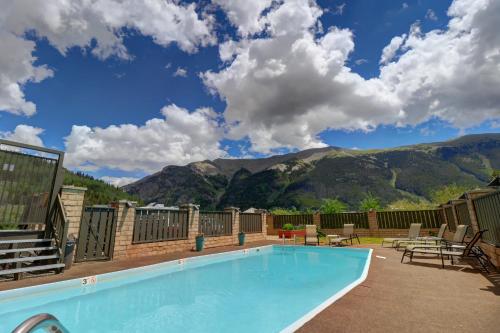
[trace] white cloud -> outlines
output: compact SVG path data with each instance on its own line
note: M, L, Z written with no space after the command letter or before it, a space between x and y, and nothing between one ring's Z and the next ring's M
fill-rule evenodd
M141 126L129 124L115 125L105 128L81 126L73 126L71 133L65 138L66 152L65 163L67 167L90 171L105 168L118 169L128 171L139 170L147 172L157 171L168 164L181 165L210 158L222 157L226 154L219 146L219 141L222 137L223 133L217 122L215 112L207 108L200 108L191 113L187 110L172 104L161 109L164 119L151 119Z
M0 132L0 138L7 140L43 147L44 145L42 140L40 137L44 130L40 128L34 127L28 125L20 124L22 125L17 125L14 131Z
M395 108L390 95L384 94L385 87L377 80L364 80L344 65L354 47L352 31L333 28L321 37L316 38L318 19L323 11L312 2L305 0L286 1L270 11L261 19L267 22L269 36L230 43L230 51L224 50L223 55L229 65L218 72L206 72L202 76L206 85L225 100L227 104L224 116L230 128L229 135L230 139L250 138L253 151L268 153L274 149L282 147L301 149L326 146L316 135L327 128L370 129L377 124L392 121L399 115L399 109Z
M336 8L332 10L330 11L335 15L342 15L344 11L346 5L347 4L343 3L334 7Z
M395 56L397 52L406 39L407 35L403 34L402 36L397 36L392 38L390 43L383 49L382 54L380 61L380 64L386 64L390 62Z
M407 9L409 7L408 3L404 2L403 1L402 8L403 9Z
M438 19L438 18L436 14L432 9L428 9L426 13L425 18L433 21L437 21Z
M306 0L289 0L275 5L256 20L265 23L261 30L267 32L255 38L228 41L220 46L220 57L226 64L221 70L205 72L201 77L212 93L219 95L227 104L224 116L229 129L229 139L249 138L252 151L267 153L282 147L301 149L325 145L317 135L326 129L371 130L382 124L393 124L398 126L415 125L435 117L460 128L469 127L485 121L500 118L500 36L497 32L500 21L500 2L489 0L454 0L448 12L451 21L446 29L422 33L418 22L410 27L409 33L394 37L381 54L381 76L366 80L352 71L346 64L354 48L353 33L347 29L332 28L323 35L318 19L323 12L314 2Z
M123 43L124 29L135 30L144 35L151 36L155 43L165 46L175 42L183 51L194 52L200 46L215 43L215 38L211 32L213 18L205 14L201 17L196 13L196 4L181 4L173 0L154 1L146 0L71 0L48 0L42 1L20 0L0 0L0 44L3 50L0 54L0 110L18 114L31 115L36 112L35 104L26 100L22 88L28 82L38 82L53 75L53 71L42 65L34 65L35 58L31 55L35 49L35 43L25 39L25 33L34 31L37 38L45 38L63 55L72 47L79 47L102 60L112 55L125 59L131 58Z
M233 25L237 27L239 35L247 36L258 32L262 30L265 24L265 23L261 18L261 13L272 4L273 0L250 0L252 1L244 0L213 0L213 2L221 7L225 11L228 18Z
M129 177L118 177L108 176L104 176L100 178L100 179L107 183L108 183L115 186L120 187L127 185L136 181L140 179L141 178Z
M179 66L173 74L174 77L187 77L187 70L183 68L180 67Z

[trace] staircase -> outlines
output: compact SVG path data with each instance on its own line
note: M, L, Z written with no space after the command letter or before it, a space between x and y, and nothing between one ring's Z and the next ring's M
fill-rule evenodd
M61 252L55 244L55 240L48 238L34 238L4 239L0 239L0 278L5 279L12 278L17 280L22 278L23 274L28 273L32 273L61 272L65 266L61 261Z

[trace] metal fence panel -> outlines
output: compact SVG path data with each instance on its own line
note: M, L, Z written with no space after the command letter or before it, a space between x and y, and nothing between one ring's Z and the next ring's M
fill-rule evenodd
M443 219L440 210L419 210L415 211L387 211L377 212L377 217L378 227L381 229L408 229L411 223L422 223L422 228L439 228L443 222Z
M241 213L240 216L240 231L246 233L261 233L262 231L262 218L261 214L257 213Z
M42 225L46 223L50 209L55 200L61 184L61 165L63 156L62 152L0 140L0 229L20 229L33 228L29 225Z
M368 223L368 214L365 212L356 212L354 213L346 213L324 214L320 214L320 225L321 229L332 229L343 228L343 224L355 224L355 228L369 228Z
M133 237L132 244L174 240L182 240L188 238L188 210L171 210L159 209L137 208L135 214Z
M85 207L82 216L79 233L75 261L79 262L83 261L100 260L111 260L114 242L116 226L116 216L115 209L110 207L94 207Z
M453 211L453 206L449 205L449 206L444 207L444 213L446 217L446 220L448 225L448 229L453 232L455 232L457 223L456 223Z
M498 191L493 193L473 199L473 202L476 213L478 225L481 230L488 229L488 232L484 233L481 240L496 246L500 246L500 191Z
M199 216L199 233L203 233L206 237L227 236L232 235L232 212L206 212L200 211Z
M313 221L313 215L311 214L300 214L296 215L273 215L273 225L274 229L280 229L282 228L284 224L291 224L295 226L307 225L314 224Z
M470 227L468 228L467 229L467 235L472 238L474 233L471 226L471 220L468 207L466 202L464 200L464 202L456 204L455 207L455 211L457 219L458 224L468 225Z

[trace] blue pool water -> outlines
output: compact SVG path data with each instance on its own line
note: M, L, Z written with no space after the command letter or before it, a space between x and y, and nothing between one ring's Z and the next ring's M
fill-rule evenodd
M97 284L82 287L80 279L4 292L0 292L0 332L8 332L29 316L45 312L53 314L73 333L85 332L278 332L286 329L291 330L319 310L365 279L372 251L367 249L295 247L291 246L267 246L255 249L187 259L183 262L176 261L130 270L97 276Z

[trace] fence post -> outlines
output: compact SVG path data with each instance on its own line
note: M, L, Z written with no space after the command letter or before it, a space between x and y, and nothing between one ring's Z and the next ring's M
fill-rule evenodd
M121 201L111 203L111 206L115 208L116 227L112 258L115 259L125 258L127 255L127 246L130 246L132 243L133 233L135 218L135 214L136 202L124 200L119 200Z
M276 233L274 227L273 218L273 214L269 213L270 214L266 214L266 221L267 229L266 227L267 233L267 235L276 235Z
M470 193L466 192L465 194L465 198L469 214L471 226L473 233L476 233L480 230L477 220L476 212L474 206L471 195Z
M61 189L61 199L67 219L68 223L68 229L67 236L71 236L75 240L78 236L82 216L83 208L85 191L86 193L87 188L83 187L69 186L63 186Z
M379 228L378 223L377 217L377 213L375 210L371 209L370 210L367 214L368 216L368 225L371 238L377 236Z
M199 206L194 204L185 204L180 206L181 210L182 209L188 210L188 235L189 245L190 245L194 248L196 242L195 239L199 232Z

